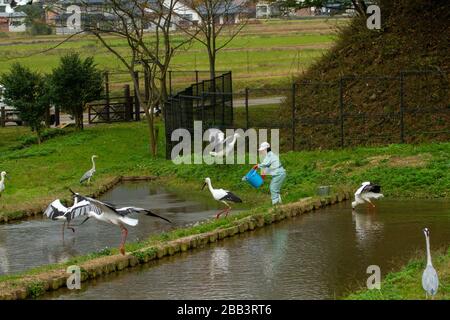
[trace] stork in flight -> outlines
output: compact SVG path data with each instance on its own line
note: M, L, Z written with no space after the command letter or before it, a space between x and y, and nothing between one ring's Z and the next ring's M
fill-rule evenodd
M90 211L97 211L99 215L101 213L96 206L92 206L88 201L84 201L76 202L70 207L66 207L61 203L60 199L56 199L51 203L44 212L45 216L52 220L60 220L64 221L62 229L62 236L64 240L64 230L67 229L72 230L73 233L75 230L70 224L76 217L84 215L88 215ZM67 222L67 227L65 226Z
M427 299L429 294L433 299L437 292L439 286L439 282L437 273L432 264L430 249L430 233L428 227L423 230L426 240L427 262L427 264L422 276L422 286L426 293L426 297Z
M238 138L240 135L236 133L225 138L225 134L221 130L216 128L211 128L213 129L208 129L209 135L209 141L211 146L213 150L218 150L209 152L210 155L214 157L221 157L229 155L233 150Z
M171 221L146 209L130 206L117 208L113 203L103 202L74 192L72 191L75 205L69 208L63 213L64 218L56 219L64 210L65 206L56 206L58 205L55 201L49 206L47 216L51 217L55 216L55 220L63 220L70 221L80 216L86 216L85 220L80 225L87 221L88 219L93 218L100 221L116 225L120 227L122 235L119 250L124 256L125 252L125 248L124 247L128 233L128 229L124 225L135 226L138 224L138 220L127 216L130 214L135 213L144 213L148 216L153 216L164 220L171 223Z
M207 185L214 199L223 203L226 205L226 208L218 212L216 216L217 220L219 218L221 214L225 213L227 217L232 207L226 202L228 201L237 203L241 203L242 201L241 199L231 192L227 190L221 189L215 189L212 187L211 180L208 176L206 179L205 177L204 183L202 189L203 190L206 185Z
M92 168L86 172L84 174L81 178L80 180L80 184L87 180L88 184L90 184L91 180L96 171L95 160L95 158L99 157L97 155L93 155L91 158L92 164Z
M381 189L380 185L373 184L370 182L363 182L359 188L357 190L354 195L356 200L352 202L352 207L354 210L356 206L360 204L368 203L373 207L375 208L375 206L371 201L371 199L378 199L384 197L383 194L380 193Z

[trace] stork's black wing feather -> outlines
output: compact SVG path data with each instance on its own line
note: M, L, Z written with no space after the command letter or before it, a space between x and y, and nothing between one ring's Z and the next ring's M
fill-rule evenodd
M380 193L381 191L381 187L378 185L372 184L368 184L370 185L365 186L362 191L363 192L367 192Z
M51 204L50 204L46 210L45 210L44 214L49 218L53 220L56 220L57 217L62 216L65 214L65 211L57 210L59 209Z
M238 202L240 203L243 201L240 198L231 192L228 191L226 195L221 199L219 200L226 200L234 202Z
M170 223L172 223L171 221L166 218L165 218L154 213L147 209L140 208L134 207L125 207L123 208L118 208L117 211L118 212L124 215L135 213L144 213L149 216L153 216L164 220Z

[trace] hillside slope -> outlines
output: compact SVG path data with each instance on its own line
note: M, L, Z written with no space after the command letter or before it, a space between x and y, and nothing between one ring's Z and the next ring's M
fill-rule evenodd
M382 30L369 30L366 26L366 19L355 17L350 25L341 29L335 46L307 71L296 79L298 87L296 101L299 138L297 144L299 148L335 148L341 146L341 136L345 146L395 143L402 142L441 141L450 140L449 74L450 68L449 42L450 26L450 5L449 1L403 0L386 1L380 0L382 23ZM290 117L290 110L286 110L286 117Z

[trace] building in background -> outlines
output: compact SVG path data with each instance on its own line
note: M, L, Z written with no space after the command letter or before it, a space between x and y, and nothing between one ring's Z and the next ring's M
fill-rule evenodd
M26 27L25 20L27 16L25 13L19 11L15 11L16 6L19 6L27 4L30 1L22 0L15 2L8 0L0 0L0 32L22 32L26 31Z

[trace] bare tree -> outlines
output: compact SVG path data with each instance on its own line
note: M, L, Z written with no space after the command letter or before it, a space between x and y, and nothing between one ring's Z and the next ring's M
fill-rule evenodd
M144 109L149 128L150 152L154 157L157 153L157 132L154 123L154 113L157 106L162 105L167 98L166 75L172 58L177 49L181 48L192 40L187 37L176 42L172 41L174 27L175 27L173 11L178 0L156 0L152 1L144 0L108 0L108 12L99 16L87 15L84 30L95 35L102 45L118 58L127 69L133 81L139 105ZM143 67L147 74L146 79L150 88L147 102L143 98L142 89L139 85L136 73L139 66ZM125 50L116 46L118 38L124 39L127 44Z
M210 77L214 79L216 66L217 53L228 45L241 31L247 23L248 19L247 10L247 0L184 0L183 3L195 12L199 19L198 21L192 21L192 17L187 17L184 15L178 15L183 19L185 23L179 25L183 31L203 45L207 50L209 62Z

